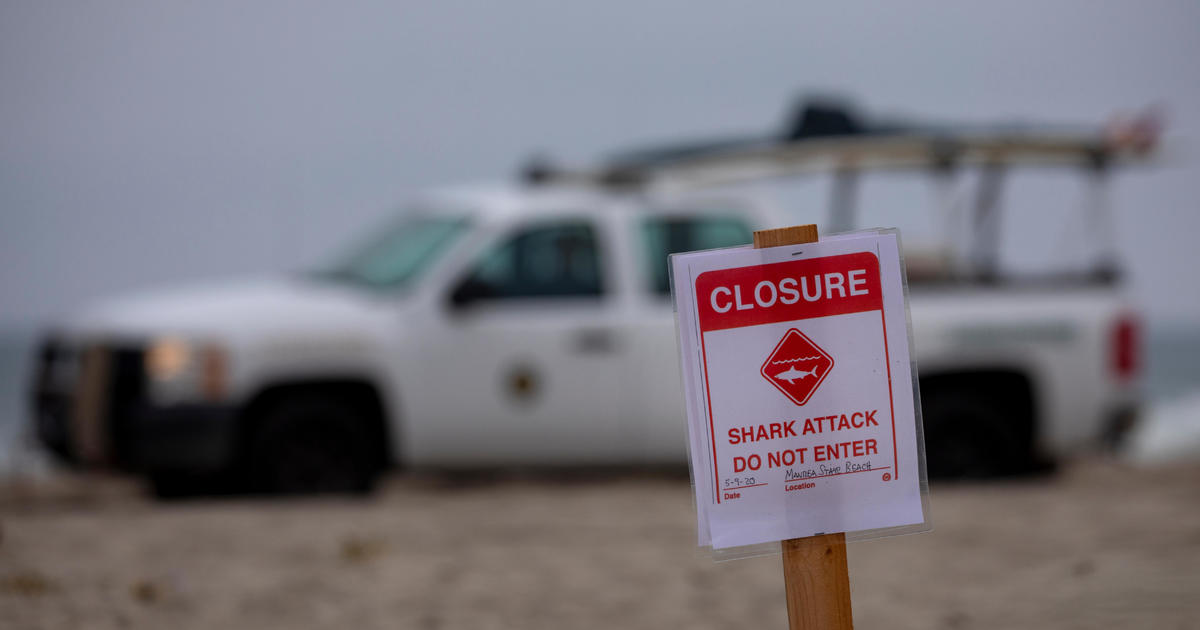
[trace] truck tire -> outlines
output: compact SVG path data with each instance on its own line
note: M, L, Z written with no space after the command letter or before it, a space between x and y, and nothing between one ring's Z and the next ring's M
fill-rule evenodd
M923 398L922 404L927 460L928 477L944 479L979 479L1017 474L1028 468L1030 445L1020 443L1008 419L988 396L974 395L968 391L937 391Z
M203 496L212 496L226 493L230 491L227 475L213 474L199 475L176 471L151 470L147 475L152 493L155 498L163 500L186 499Z
M251 440L248 467L252 488L256 491L274 494L363 493L371 489L380 470L362 418L355 407L332 396L298 394L279 400L266 409Z

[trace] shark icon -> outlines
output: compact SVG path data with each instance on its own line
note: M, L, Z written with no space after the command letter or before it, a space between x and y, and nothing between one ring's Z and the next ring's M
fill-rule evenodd
M784 335L766 359L759 369L760 375L792 402L799 406L805 405L815 392L833 371L835 359L798 329L791 328ZM801 365L808 369L798 369Z
M818 367L816 366L807 371L798 370L793 366L786 370L775 375L775 378L781 380L785 380L790 383L794 383L796 379L801 379L809 377L815 377Z

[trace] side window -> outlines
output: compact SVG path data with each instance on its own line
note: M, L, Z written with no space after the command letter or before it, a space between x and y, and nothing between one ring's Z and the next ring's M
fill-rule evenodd
M735 217L721 216L697 216L685 217L651 217L642 223L642 240L645 256L645 273L648 280L647 285L651 292L664 295L669 294L668 256L673 253L742 245L752 242L752 232L744 220Z
M569 297L598 296L603 293L601 265L597 240L592 226L583 221L539 225L529 227L485 252L465 281L454 292L451 300L457 304L464 304L472 301L545 297Z

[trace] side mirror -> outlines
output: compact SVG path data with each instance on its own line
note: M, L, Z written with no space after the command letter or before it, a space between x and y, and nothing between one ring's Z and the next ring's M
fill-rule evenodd
M493 296L495 292L489 284L472 277L468 277L457 286L450 295L449 300L451 307L457 310L464 310L479 301Z

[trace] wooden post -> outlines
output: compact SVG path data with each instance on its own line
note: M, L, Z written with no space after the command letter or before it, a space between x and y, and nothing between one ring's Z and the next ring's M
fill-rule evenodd
M782 541L783 567L789 626L791 630L807 630L826 629L849 630L853 627L845 536L843 532Z
M782 541L783 568L789 625L790 630L810 630L825 629L848 630L853 628L845 536L843 532ZM818 241L816 224L802 225L754 232L753 243L755 248L760 248L809 243Z

